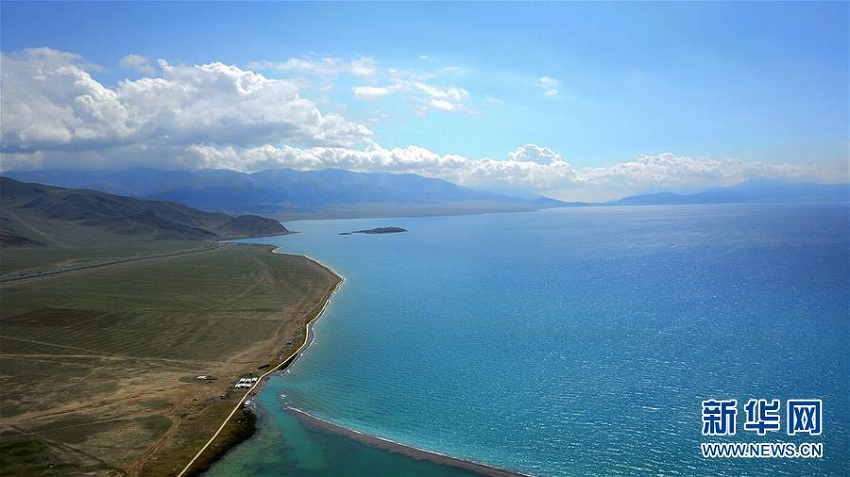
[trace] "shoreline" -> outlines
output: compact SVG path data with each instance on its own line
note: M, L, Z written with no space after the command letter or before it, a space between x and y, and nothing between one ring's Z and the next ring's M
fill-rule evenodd
M324 300L321 309L305 324L305 339L301 346L288 358L273 370L265 374L270 374L274 371L283 371L294 363L300 355L307 350L314 340L314 335L313 326L324 313L330 303L333 296L346 281L346 277L328 265L314 258L303 255L299 255L321 267L339 280ZM278 253L284 255L293 255L282 252L278 252L282 247L276 247L270 253Z
M313 326L324 313L329 305L334 294L338 291L345 281L345 277L323 263L310 257L303 256L309 260L328 271L331 274L337 277L339 281L335 285L328 293L323 302L321 307L309 321L305 325L305 339L301 346L288 358L275 368L265 375L269 375L275 372L282 371L290 367L298 358L301 354L307 350L314 340L314 335ZM276 253L277 248L271 252Z
M316 307L308 314L309 318L305 323L305 335L303 343L287 357L277 365L260 375L254 385L248 389L216 432L176 476L178 477L202 475L237 446L250 439L256 432L256 423L257 413L248 404L261 390L264 382L274 373L279 373L291 366L313 341L313 325L325 312L333 296L345 280L343 276L337 273L330 267L312 258L301 255L305 259L323 269L338 280L326 293L320 305ZM204 458L204 454L239 410L249 415L252 422L250 433L241 435L238 440L224 442L223 447L217 454ZM269 252L274 254L280 247L276 247Z
M532 477L531 475L492 466L419 448L344 427L314 416L298 408L287 406L284 410L297 418L303 425L325 432L343 436L374 448L402 455L415 460L425 460L436 464L463 469L483 476L502 477Z
M497 477L533 477L528 474L492 466L419 448L344 427L314 416L303 410L288 406L284 409L305 425L324 432L343 436L374 448L401 455L416 460L424 460L435 464L467 470L479 475ZM243 410L255 416L255 424L259 425L259 412L246 404L262 390L262 384L274 373L281 374L297 361L298 357L309 348L315 338L313 327L328 307L333 296L346 280L344 276L326 264L311 257L302 256L340 279L328 293L321 306L305 324L305 337L302 345L277 366L263 374L261 378L245 395L241 401ZM256 425L252 433L241 440L228 445L222 454L208 464L207 469L226 456L229 451L251 438L256 431ZM276 247L271 253L286 253L277 251L282 248Z

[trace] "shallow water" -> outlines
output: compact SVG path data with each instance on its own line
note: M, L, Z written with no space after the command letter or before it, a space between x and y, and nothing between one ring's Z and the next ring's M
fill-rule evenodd
M255 402L259 413L258 432L248 443L237 448L205 474L209 476L278 476L282 477L379 476L441 477L467 477L477 475L463 470L412 459L405 456L374 448L339 435L314 429L303 424L291 414L282 411L278 397L284 388L282 380L272 380L265 384L264 389Z

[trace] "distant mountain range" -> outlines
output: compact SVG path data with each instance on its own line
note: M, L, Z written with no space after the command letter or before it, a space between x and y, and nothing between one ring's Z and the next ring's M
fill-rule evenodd
M529 210L570 205L550 198L523 199L495 193L469 189L442 180L428 178L412 174L362 173L340 170L300 171L285 169L270 170L248 174L224 170L172 171L137 169L117 172L61 171L11 171L3 174L14 179L63 187L95 190L143 199L176 201L197 208L222 212L263 214L283 218L339 213L339 215L366 215L383 211L415 215L422 213L460 213Z
M462 214L489 212L525 211L555 207L594 205L656 205L830 201L849 201L850 191L848 184L812 184L769 179L755 179L733 186L716 188L693 194L662 193L637 195L600 204L569 203L543 197L519 198L508 195L470 189L441 180L411 174L361 173L342 170L300 171L288 169L270 170L249 174L226 170L172 171L148 169L122 171L8 171L1 175L19 180L75 189L87 189L140 199L178 202L199 209L232 214L258 214L285 220L304 218L331 218Z
M664 205L697 204L748 203L803 202L846 201L850 200L850 184L825 184L803 183L772 179L753 179L733 186L716 188L693 194L660 193L637 195L609 202L612 205Z
M113 242L123 236L146 237L150 239L209 240L254 236L283 234L288 231L277 221L253 215L234 217L226 214L201 211L178 203L135 199L89 190L67 189L22 182L0 176L0 247L27 247L50 246L69 247Z

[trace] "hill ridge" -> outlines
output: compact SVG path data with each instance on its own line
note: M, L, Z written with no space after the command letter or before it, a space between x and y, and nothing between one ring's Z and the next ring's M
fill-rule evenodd
M69 246L92 239L96 241L130 235L143 235L152 239L213 240L253 236L286 234L288 230L276 221L254 215L232 216L224 213L199 210L176 202L144 200L85 189L69 189L36 183L26 183L7 177L0 177L0 247Z

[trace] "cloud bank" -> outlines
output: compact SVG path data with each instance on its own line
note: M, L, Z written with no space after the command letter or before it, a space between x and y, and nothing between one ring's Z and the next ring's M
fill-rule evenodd
M310 169L337 168L363 172L413 173L445 180L467 186L483 188L491 187L523 189L567 200L605 200L650 189L707 187L733 184L757 177L767 177L820 182L844 182L847 178L847 162L814 164L773 164L738 160L683 157L670 153L640 156L634 160L603 167L575 168L549 148L527 144L508 154L508 159L479 158L473 159L457 155L440 155L419 146L388 149L374 144L362 150L320 147L307 149L266 145L260 147L241 149L230 147L196 146L186 149L183 163L248 171L279 168Z
M18 55L2 55L2 151L16 153L58 150L98 150L106 147L131 146L140 144L182 146L201 143L250 145L271 142L286 142L307 146L353 147L371 142L372 133L363 125L349 121L336 114L323 114L313 102L299 97L297 85L292 81L269 79L257 73L221 63L187 66L170 64L164 60L157 61L161 75L122 81L110 88L96 81L90 73L92 68L76 55L42 48L26 50ZM150 72L153 68L145 58L132 54L124 58L123 65Z
M141 166L174 169L222 168L248 172L281 167L300 169L340 168L364 172L416 173L474 187L522 189L563 199L604 200L650 189L700 187L732 184L757 176L828 182L846 182L848 169L847 160L829 163L780 164L725 158L684 157L671 153L647 155L601 167L576 168L548 146L526 144L500 158L473 158L450 154L442 155L416 145L399 148L383 148L366 126L333 113L323 113L316 103L299 95L306 81L302 75L323 78L324 87L334 87L334 77L344 74L364 81L351 89L356 100L369 102L400 94L416 97L421 110L472 113L470 92L460 87L433 84L427 76L381 67L375 60L363 57L348 61L331 58L252 64L255 69L276 69L292 76L282 79L269 78L253 70L225 64L177 65L136 55L125 56L119 64L144 76L134 80L126 79L110 86L94 79L100 68L71 53L44 48L2 55L0 102L2 169L117 169ZM557 96L557 81L545 76L539 80L546 96Z

